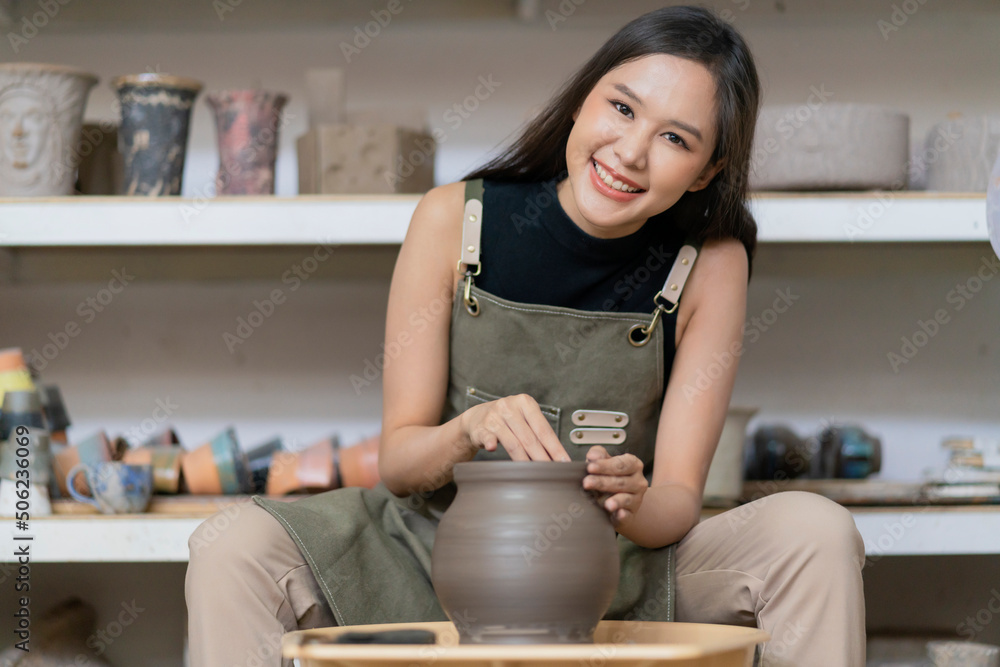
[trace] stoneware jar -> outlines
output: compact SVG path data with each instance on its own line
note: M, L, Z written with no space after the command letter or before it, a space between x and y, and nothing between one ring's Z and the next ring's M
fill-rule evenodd
M443 608L458 629L461 643L585 643L593 641L594 629L612 601L619 581L619 556L615 532L608 515L582 487L587 462L526 462L484 461L457 463L453 472L459 491L439 523L432 554L432 584Z
M221 195L274 195L274 179L281 111L287 101L286 95L260 90L231 90L209 94L205 99L215 112L220 158L220 164L216 180L216 194Z
M72 68L48 64L0 63L0 196L55 196L72 194L80 157L78 153L83 115L90 89L97 83L98 78L92 74Z
M118 135L118 147L123 156L124 167L124 194L153 196L180 195L191 111L195 98L202 86L200 82L166 74L148 73L118 77L111 83L117 92L121 108L121 123Z

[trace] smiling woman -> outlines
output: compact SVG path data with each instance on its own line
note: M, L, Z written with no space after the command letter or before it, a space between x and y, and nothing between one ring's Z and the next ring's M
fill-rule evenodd
M785 492L754 502L736 518L731 511L698 523L706 475L723 426L738 364L716 371L717 359L740 342L757 227L746 205L747 174L760 91L754 62L743 39L724 21L700 7L668 7L639 17L614 35L498 157L460 182L434 188L423 197L414 214L393 273L386 319L386 344L406 340L383 370L383 428L379 453L380 485L373 489L340 489L292 503L257 500L209 550L192 550L187 582L192 666L225 664L235 655L259 654L261 638L303 627L445 620L430 579L430 556L440 519L456 495L452 469L466 461L586 461L583 484L617 532L621 582L604 618L759 625L774 638L760 652L765 665L861 666L864 662L863 544L847 510L817 495ZM574 555L567 543L539 555L551 572ZM427 318L428 305L439 301L445 284L450 306ZM711 367L713 381L696 394L684 394ZM531 573L513 569L492 574L528 582Z

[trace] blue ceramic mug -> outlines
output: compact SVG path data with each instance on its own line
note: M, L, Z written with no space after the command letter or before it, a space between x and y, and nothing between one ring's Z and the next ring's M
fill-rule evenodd
M118 462L104 462L92 465L81 463L73 467L67 475L66 484L70 493L77 501L93 505L104 514L142 513L146 510L151 500L153 478L151 465L135 465ZM79 473L84 473L93 497L89 498L79 493L72 484Z

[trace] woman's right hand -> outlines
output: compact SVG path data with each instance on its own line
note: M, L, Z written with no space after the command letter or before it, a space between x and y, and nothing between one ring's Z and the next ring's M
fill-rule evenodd
M460 415L461 425L473 448L494 451L501 445L513 461L541 460L570 461L570 458L535 400L527 394L517 394L473 406Z

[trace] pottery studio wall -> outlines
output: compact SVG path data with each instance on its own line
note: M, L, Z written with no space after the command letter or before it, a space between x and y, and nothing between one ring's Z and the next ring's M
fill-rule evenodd
M138 272L135 284L46 370L46 380L63 384L78 436L98 427L127 430L151 414L157 398L169 397L179 405L172 418L188 442L206 438L224 422L236 424L246 444L278 432L303 443L337 427L347 440L377 431L380 407L379 379L360 388L351 382L379 353L394 249L346 248L251 338L230 353L221 338L302 254L296 250L92 253L24 252L17 267L24 284L1 292L11 340L42 340L65 322L65 314L99 287L108 266L121 261ZM801 297L745 354L734 402L762 408L758 420L787 420L804 433L816 432L823 419L856 420L882 435L886 450L883 477L906 480L940 459L939 438L950 433L998 426L992 409L999 394L996 323L1000 290L984 290L914 362L894 373L884 358L921 319L943 305L948 288L972 273L980 261L979 247L959 244L897 247L827 244L820 247L762 246L747 315L765 312L781 288ZM258 85L290 94L277 167L277 194L296 193L295 140L305 129L303 69L314 66L345 67L349 111L403 117L422 107L429 125L446 131L436 163L438 183L456 179L503 141L620 22L582 12L551 28L544 18L532 26L504 20L454 23L398 21L347 63L339 44L352 38L355 22L319 27L229 29L206 8L206 22L187 21L181 29L83 31L55 25L24 46L20 58L72 64L102 76L90 98L87 119L112 118L111 78L119 73L155 70L196 77L210 90ZM998 73L991 58L1000 20L992 3L969 1L943 9L924 5L897 30L883 34L877 21L890 19L892 3L847 4L835 12L789 5L785 14L754 4L718 2L753 44L769 104L805 104L818 89L834 100L889 104L911 114L913 144L919 145L931 125L956 110L973 116L997 109ZM189 197L210 193L217 163L214 120L202 98L196 103L183 191ZM497 82L493 90L466 119L447 112L480 87L480 77ZM45 282L74 275L75 284Z
M231 353L222 340L307 249L61 250L19 251L13 285L0 283L3 337L28 347L63 327L80 302L106 285L109 267L126 266L137 279L42 372L45 381L60 384L74 423L69 437L82 438L99 428L128 433L152 415L158 399L177 405L169 419L190 446L233 423L246 446L281 432L292 446L308 444L336 429L347 443L378 430L381 402L379 377L361 387L351 383L381 351L386 301L395 248L343 248L264 325ZM786 421L804 434L817 432L824 420L855 420L883 438L883 478L912 479L940 460L939 439L951 433L998 432L1000 282L978 294L913 362L894 374L885 357L944 301L949 289L977 269L982 244L761 246L751 287L747 318L767 311L781 289L799 298L744 355L733 403L762 408L756 421ZM436 163L438 183L457 179L501 142L625 19L575 15L552 30L544 20L530 27L509 21L415 23L400 20L347 64L339 48L358 24L268 27L266 21L239 32L218 19L206 0L202 27L190 20L179 26L80 30L52 23L17 54L20 60L70 64L100 74L101 82L91 95L86 119L112 119L111 76L150 69L198 78L210 90L258 85L290 95L277 166L277 195L295 195L297 180L294 141L306 128L302 71L309 66L343 66L347 72L348 110L378 109L383 116L424 107L428 123L447 132ZM780 14L773 3L719 1L753 45L769 104L805 104L815 89L831 92L831 99L893 105L911 114L913 144L951 111L985 114L1000 107L1000 71L995 67L1000 18L994 2L927 3L884 38L877 21L891 19L892 1L836 3L838 11L800 10L794 1ZM128 633L107 654L117 664L133 664L122 656L145 655L145 665L176 665L184 602L178 593L182 565L124 567L123 591L140 584L164 603L162 632ZM982 603L976 585L955 597L961 582L906 558L909 577L893 578L893 559L883 559L873 571L884 605L871 604L868 617L882 626L900 626L898 593L915 580L940 582L931 595L938 618L906 618L904 625L946 627ZM195 107L183 193L191 197L210 193L217 163L214 120L201 97ZM101 603L103 618L113 618L121 593L101 594L107 570L89 566L54 566L38 576L65 577L66 587ZM500 83L492 94L457 125L445 112L474 92L482 76ZM927 597L907 607L921 610ZM635 15L650 4L637 2Z

